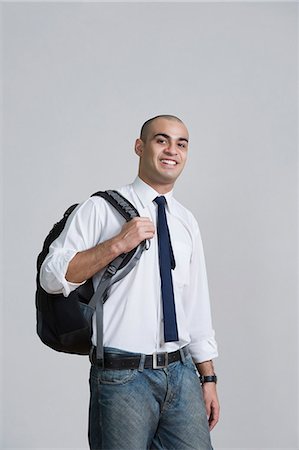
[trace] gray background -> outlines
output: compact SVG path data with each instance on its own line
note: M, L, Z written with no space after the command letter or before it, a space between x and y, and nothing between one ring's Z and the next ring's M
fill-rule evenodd
M297 280L297 172L296 145L297 3L271 3L55 3L7 3L2 5L3 27L3 139L2 200L4 204L3 276L1 287L3 298L2 408L3 418L2 449L87 449L88 372L89 364L86 358L59 354L43 346L35 334L35 260L45 235L69 204L82 200L98 189L115 188L134 179L138 162L133 150L133 143L144 120L158 113L178 114L189 127L191 138L190 161L176 187L176 197L193 211L199 222L204 242L214 322L221 357L216 361L222 410L221 422L212 433L215 449L298 449L298 354L296 286Z

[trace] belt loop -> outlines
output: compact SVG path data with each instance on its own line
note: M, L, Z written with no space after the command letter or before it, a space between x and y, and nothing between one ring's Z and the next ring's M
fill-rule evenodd
M143 372L144 368L146 355L145 354L141 354L140 360L139 363L138 371L141 372Z
M184 349L185 351L184 347L179 349L182 363L185 364L186 357L185 353Z

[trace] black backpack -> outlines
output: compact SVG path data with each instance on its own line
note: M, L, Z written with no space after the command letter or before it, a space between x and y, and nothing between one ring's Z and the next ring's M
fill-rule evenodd
M92 346L91 340L92 332L92 316L96 310L97 334L97 359L103 360L103 303L107 300L110 286L125 276L136 264L146 246L145 240L129 253L120 255L108 265L103 273L99 285L94 293L92 278L73 291L66 299L63 294L49 294L40 286L40 269L43 262L48 253L50 245L60 234L64 228L68 218L78 204L74 204L66 210L61 220L55 224L44 241L43 248L37 259L36 295L37 325L37 333L44 344L57 351L83 355L89 354ZM102 196L128 221L140 214L129 201L116 191L108 191L99 191L91 196Z

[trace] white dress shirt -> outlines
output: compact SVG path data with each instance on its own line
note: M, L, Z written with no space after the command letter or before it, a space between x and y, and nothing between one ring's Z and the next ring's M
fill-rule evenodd
M104 346L116 348L131 352L150 354L155 352L174 351L188 344L192 356L195 362L201 362L215 358L218 354L212 326L208 286L202 242L199 227L192 213L174 199L171 191L164 195L167 201L166 214L177 268L172 271L179 340L178 342L164 342L163 316L160 279L157 233L155 233L148 250L144 251L139 262L127 276L112 286L108 300L104 305ZM42 287L49 293L62 293L66 296L79 285L66 281L65 276L69 263L76 253L93 247L111 238L119 233L125 221L116 210L101 197L91 197L76 208L69 218L62 233L50 246L49 253L42 265L40 279ZM134 204L141 216L149 217L156 226L157 206L153 201L159 194L138 177L132 183L117 190ZM95 314L94 317L92 342L96 344ZM96 288L100 278L101 272L92 278Z

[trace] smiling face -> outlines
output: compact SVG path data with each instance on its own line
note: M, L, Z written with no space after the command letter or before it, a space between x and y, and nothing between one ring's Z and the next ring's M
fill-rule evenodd
M161 194L163 194L171 190L176 180L182 171L186 162L188 147L188 140L189 138L187 129L182 122L173 119L157 118L151 123L145 138L142 141L140 138L136 140L135 149L136 154L140 157L139 166L139 177Z

